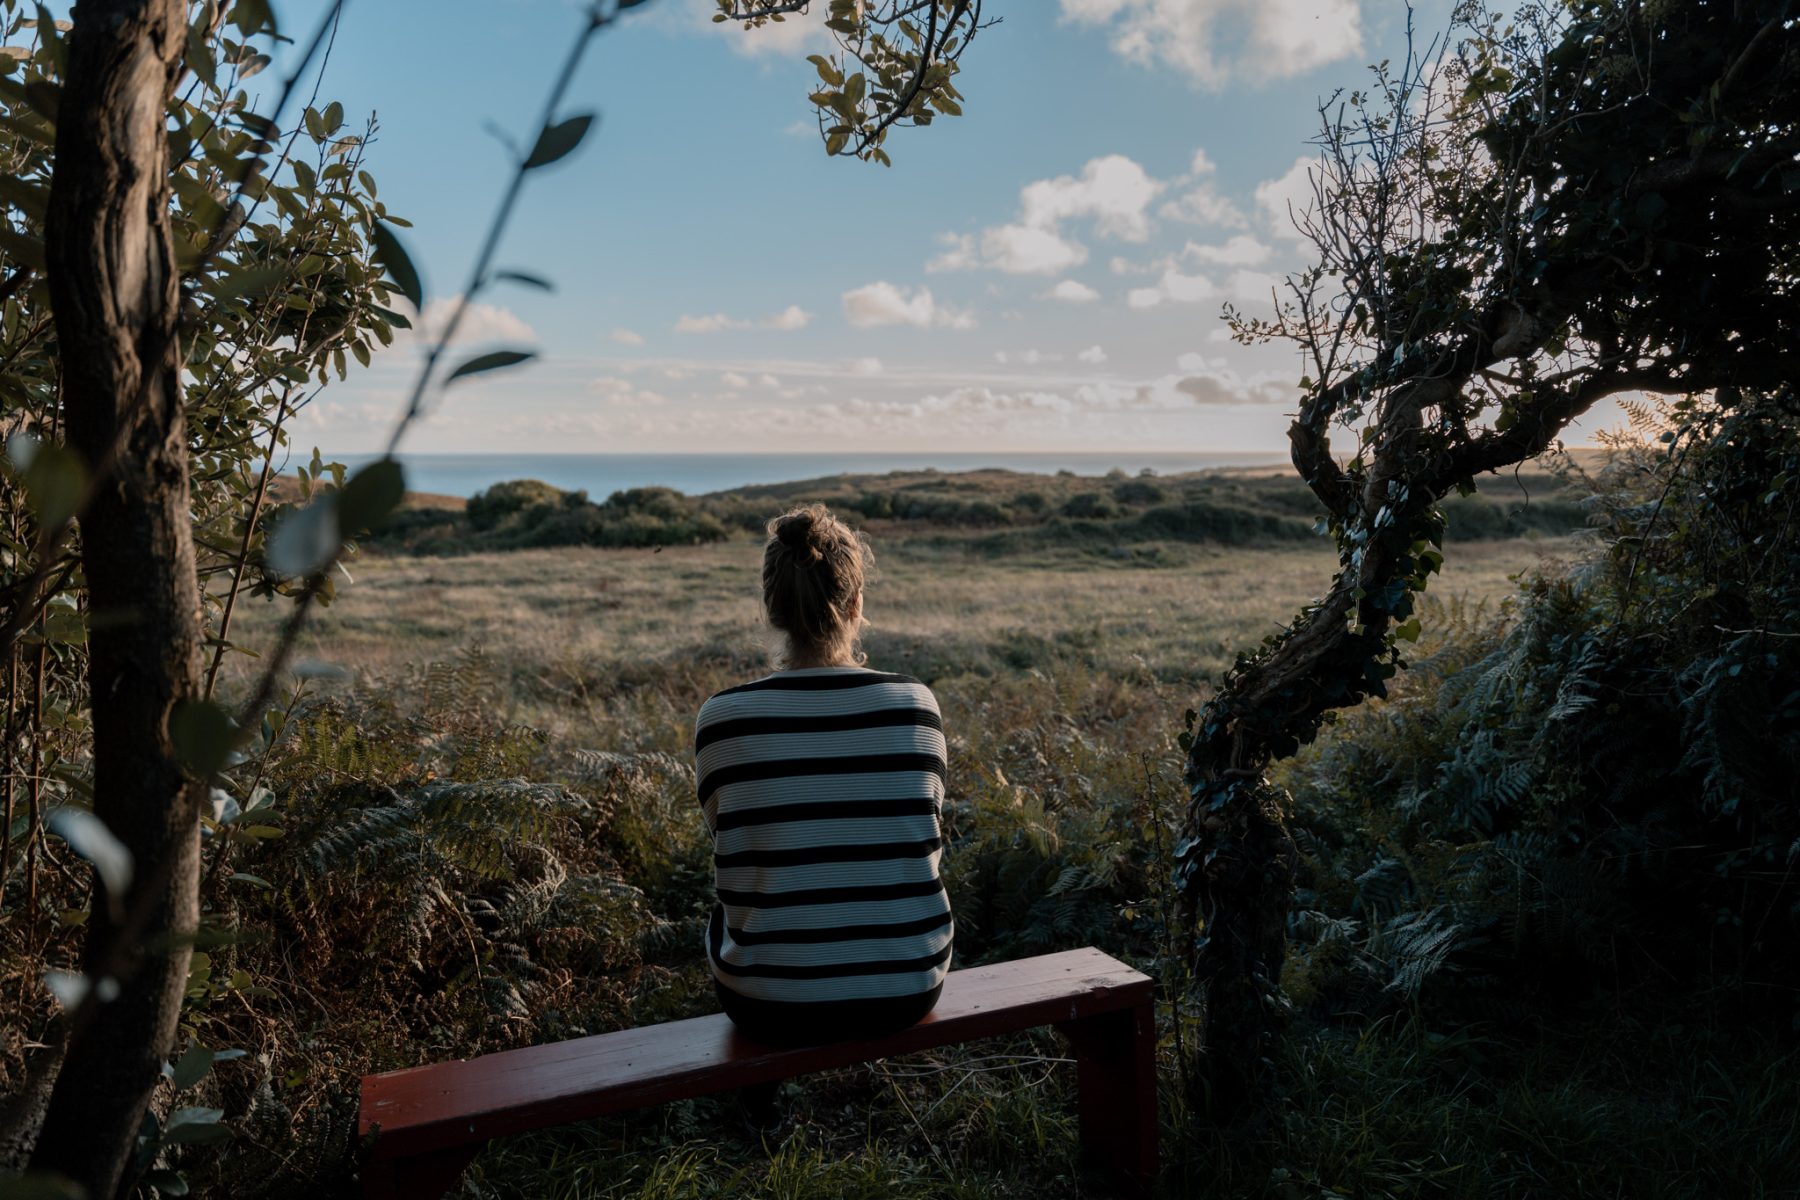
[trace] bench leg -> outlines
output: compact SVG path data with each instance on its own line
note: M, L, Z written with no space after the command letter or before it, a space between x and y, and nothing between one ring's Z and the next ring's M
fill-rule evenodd
M483 1147L482 1142L411 1157L364 1162L361 1172L363 1200L437 1200L453 1188L470 1162Z
M1154 1010L1148 1002L1136 1008L1060 1023L1057 1027L1070 1039L1077 1062L1080 1131L1083 1150L1089 1158L1117 1173L1133 1194L1146 1195L1157 1177L1159 1130L1157 1112Z

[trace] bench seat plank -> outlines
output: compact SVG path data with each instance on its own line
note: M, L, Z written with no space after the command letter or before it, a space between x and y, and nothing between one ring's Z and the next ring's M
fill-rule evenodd
M415 1156L506 1135L1030 1028L1071 1022L1151 1004L1152 980L1094 948L951 972L935 1010L916 1026L878 1039L793 1049L771 1048L741 1036L723 1013L370 1076L363 1081L359 1126L369 1161Z

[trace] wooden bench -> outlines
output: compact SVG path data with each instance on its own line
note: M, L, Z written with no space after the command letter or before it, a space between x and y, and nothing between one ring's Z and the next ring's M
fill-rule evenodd
M879 1039L794 1049L770 1048L741 1036L723 1013L364 1077L358 1126L364 1149L362 1176L365 1198L438 1197L448 1191L485 1142L492 1138L1051 1024L1069 1037L1077 1063L1079 1124L1083 1149L1099 1166L1117 1172L1131 1191L1146 1191L1157 1170L1158 1145L1152 980L1092 947L950 973L935 1011L913 1027Z

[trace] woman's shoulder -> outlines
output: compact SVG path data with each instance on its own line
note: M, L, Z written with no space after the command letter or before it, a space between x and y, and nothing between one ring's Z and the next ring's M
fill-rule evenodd
M770 706L783 706L803 697L841 697L845 702L863 704L873 701L907 701L936 708L935 696L924 682L910 675L863 668L814 668L773 672L757 679L713 693L701 706L699 720L703 723L715 716Z

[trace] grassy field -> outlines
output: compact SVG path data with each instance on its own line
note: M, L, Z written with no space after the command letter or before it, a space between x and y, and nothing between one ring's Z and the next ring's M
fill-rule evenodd
M256 1046L284 1080L278 1092L342 1169L357 1075L714 1010L699 947L710 895L709 852L684 767L696 708L709 693L767 670L769 644L757 606L760 541L743 523L725 540L652 549L585 546L411 555L380 544L354 559L333 604L308 625L299 651L346 676L309 685L320 718L273 785L290 835L246 854L244 869L324 888L319 898L285 889L262 923L330 932L256 968L288 1008L258 1029L224 1018L220 1044ZM1175 733L1210 679L1327 586L1335 563L1325 541L1286 533L1265 546L1151 537L1128 509L1109 526L984 528L928 519L868 519L878 567L867 591L869 664L925 678L940 697L950 748L944 874L957 914L961 966L1094 943L1152 972L1171 960L1167 845L1183 804ZM1800 1177L1800 1058L1699 1006L1571 1012L1527 1026L1444 1026L1395 1008L1364 1020L1307 1018L1280 1051L1278 1116L1253 1128L1223 1128L1193 1116L1181 1079L1171 992L1160 1006L1165 1195L1256 1198L1573 1196L1774 1197ZM784 1085L790 1119L769 1139L746 1133L730 1097L696 1101L496 1142L475 1161L462 1196L597 1199L1105 1196L1077 1164L1072 1073L1056 1036L1042 1032L859 1067ZM454 870L355 842L404 790L442 778L524 778L575 800L492 874ZM1428 593L1420 655L1486 624L1509 604L1518 576L1580 555L1579 535L1451 539L1445 572ZM253 604L237 638L253 648L272 641L280 607ZM1329 969L1298 954L1283 979L1301 996ZM741 503L777 512L806 491L793 485ZM1052 486L1078 496L1098 481L1061 480ZM231 668L240 687L257 663L240 657ZM959 488L950 477L927 481L940 497Z
M951 744L945 872L958 912L958 962L1005 958L1094 942L1149 968L1159 954L1154 895L1164 886L1160 841L1180 802L1175 732L1208 680L1329 584L1334 559L1322 538L1254 548L1185 540L1108 545L994 541L988 533L925 522L869 521L878 567L867 592L869 665L923 677L938 692ZM760 540L743 532L721 542L649 550L572 547L423 557L377 549L354 560L333 604L308 625L299 653L349 672L349 680L315 685L431 711L432 663L478 661L480 720L542 731L536 778L580 780L582 753L687 752L694 710L709 692L764 672L770 646L757 609ZM1077 1196L1101 1194L1076 1165L1071 1071L1054 1035L1039 1033L873 1065L787 1085L792 1120L766 1144L739 1129L730 1099L689 1103L497 1143L471 1169L466 1196L612 1197ZM1317 1094L1291 1129L1266 1131L1227 1160L1186 1112L1166 1040L1167 1195L1321 1196L1375 1182L1389 1195L1485 1195L1479 1176L1445 1156L1499 1154L1555 1137L1571 1106L1617 1102L1580 1093L1540 1106L1524 1089L1445 1113L1438 1135L1399 1134L1388 1111L1403 1093L1438 1111L1429 1080L1457 1050L1405 1029L1376 1029L1297 1066ZM566 973L528 1021L503 1027L486 1046L671 1019L712 1009L694 923L707 896L706 849L688 785L675 777L607 794L605 818L555 850L577 870L615 871L655 908L655 951L623 975ZM1500 609L1519 574L1577 552L1571 536L1533 536L1456 543L1426 609L1426 630ZM414 1042L378 1039L341 1057L338 1070L382 1069L471 1052L451 1031ZM280 611L256 604L238 632L248 646L267 645ZM1631 1107L1587 1118L1610 1134L1643 1121ZM1478 1131L1499 1114L1517 1131L1489 1145ZM277 991L322 986L299 969ZM232 668L240 684L257 662L238 658Z
M649 550L572 547L442 557L372 554L352 562L334 603L310 621L299 653L374 678L478 646L515 678L516 716L556 736L591 735L606 702L650 679L760 673L771 648L759 611L760 542L745 536L720 543ZM1324 542L1266 548L1171 544L1122 548L1120 557L1053 550L997 555L936 533L893 529L872 536L878 563L866 596L868 662L935 682L967 675L990 677L1071 666L1124 679L1147 679L1191 693L1328 585L1335 562ZM1530 537L1459 544L1433 587L1427 619L1445 605L1497 607L1519 572L1572 553L1570 537ZM246 645L267 643L279 613L254 605L240 629ZM233 668L240 677L255 669L255 660L239 658Z

